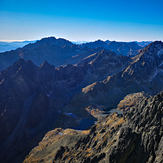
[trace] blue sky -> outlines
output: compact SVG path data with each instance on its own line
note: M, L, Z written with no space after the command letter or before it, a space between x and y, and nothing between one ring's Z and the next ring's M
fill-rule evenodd
M0 28L0 40L33 40L40 39L44 37L54 36L58 38L60 37L68 39L72 41L88 41L100 39L104 40L129 41L142 41L142 40L146 41L163 40L163 0L68 0L0 0L0 19L1 23Z

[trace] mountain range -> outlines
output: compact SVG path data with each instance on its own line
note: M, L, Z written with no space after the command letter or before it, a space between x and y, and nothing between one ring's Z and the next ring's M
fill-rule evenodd
M149 44L153 42L151 41L143 41L139 42L137 41L133 41L136 43L140 46L144 47L149 45Z
M35 43L37 40L33 41L13 41L9 42L5 41L0 41L0 51L1 53L7 51L15 50L16 49L24 46L30 43ZM145 41L139 42L135 41L138 45L144 47L151 43L153 41ZM87 41L72 41L73 44L77 44L79 45L85 43L87 43ZM104 42L108 43L111 41L107 40Z
M16 50L7 51L2 53L0 53L0 71L4 70L15 62L22 57L25 61L30 60L37 66L40 66L45 60L56 67L61 66L59 65L75 64L86 57L103 49L107 50L111 50L115 52L120 55L120 54L126 56L133 56L137 54L139 50L143 48L143 47L138 45L137 43L133 42L126 43L126 42L107 41L97 40L97 41L80 44L75 44L71 42L68 40L61 38L57 39L54 37L50 37L48 38L44 38L33 43L30 43L21 48L17 48Z
M30 43L33 43L37 41L18 41L8 42L0 41L0 51L1 53L7 51L14 50L20 47L22 47Z
M95 82L82 89L80 93L78 93L78 96L82 98L89 99L87 103L96 103L96 98L98 102L98 104L104 105L109 103L110 107L115 107L118 101L128 94L137 92L142 91L146 92L151 95L155 95L155 94L159 93L162 88L163 82L162 84L163 72L162 66L163 60L163 43L158 41L155 42L149 45L139 52L139 54L127 61L126 67L120 71L109 76L104 79L105 80ZM71 105L76 102L76 96L73 100L72 98ZM99 63L98 61L98 65L100 65Z
M94 125L88 130L85 130L81 132L75 130L69 129L64 130L61 128L57 128L47 133L39 144L39 145L34 148L25 159L23 163L38 162L52 162L56 163L63 162L70 162L93 163L97 162L102 163L136 163L140 162L143 163L150 162L155 163L159 163L163 162L163 156L162 158L163 150L163 134L162 136L163 127L162 129L163 123L162 121L163 117L163 108L162 104L163 98L163 91L157 95L153 97L142 97L142 100L137 101L136 105L132 107L126 112L121 115L116 114L118 113L113 113L107 116ZM134 97L140 96L137 93ZM125 101L126 105L129 102Z
M119 138L115 139L112 136L124 130L132 137L137 130L138 123L133 127L125 124L130 121L130 116L138 105L141 107L140 114L143 112L143 107L148 108L142 104L137 103L158 93L163 90L163 69L162 65L163 61L163 43L160 41L155 41L144 48L134 50L133 57L127 54L125 55L116 54L112 49L103 48L103 41L99 40L89 44L75 45L67 40L62 39L53 38L45 38L33 44L29 44L18 50L2 53L2 56L13 57L10 59L18 59L15 63L4 70L0 74L0 130L2 134L0 136L0 150L1 154L0 158L1 162L22 162L31 149L35 147L38 143L48 131L59 127L45 136L39 147L39 152L35 148L26 158L25 162L29 162L36 158L46 162L45 155L41 156L40 152L46 151L46 146L45 141L52 145L49 150L55 149L50 157L50 161L60 161L70 157L68 151L74 154L71 156L80 155L77 151L86 150L90 149L90 157L86 158L86 162L100 158L99 160L110 158L116 159L115 155L119 155L118 151L112 154L108 154L101 151L110 149L109 145L105 150L106 143L115 142L119 143ZM107 142L100 141L100 143L105 143L105 145L96 147L99 149L92 154L91 150L98 145L91 144L97 139L109 132L113 132L111 139L107 139ZM110 108L116 108L127 111L133 109L125 114L120 116L114 114L110 115L104 119L102 113L112 110ZM121 124L115 131L109 128L103 132L102 129L107 127L102 122L115 119L115 124ZM92 128L88 131L83 131L81 136L76 130L63 130L67 128L76 128L79 130L84 130L92 125L96 120L97 126ZM63 138L73 146L60 143L56 147L50 141L56 141ZM134 49L135 43L119 43L119 49L123 46L130 47ZM156 149L151 148L147 151L141 150L147 154L148 160L151 156L150 150L156 153ZM51 58L52 63L58 62L58 68L46 61ZM139 93L134 96L125 96L131 93L135 93L144 91L143 95ZM90 145L79 148L83 141ZM151 101L162 95L161 94L154 97L150 97ZM70 135L69 138L65 137L55 135ZM134 113L139 120L139 114L135 111ZM35 58L36 66L31 60ZM77 150L71 151L70 146ZM150 107L155 107L155 101ZM154 160L160 154L155 154ZM126 152L126 159L130 156ZM131 106L127 103L133 101ZM106 45L110 46L109 40ZM43 64L37 65L44 60ZM140 142L139 136L136 141ZM159 147L159 140L156 146ZM68 157L63 158L63 154ZM81 155L80 159L85 157ZM51 52L56 55L52 56ZM66 65L61 64L68 62ZM114 41L114 45L118 46ZM124 139L127 142L126 138L127 134ZM145 137L142 141L146 141ZM145 144L142 148L146 148ZM138 145L135 149L139 149ZM134 158L133 154L130 158ZM125 149L130 149L126 146ZM77 147L74 148L75 143ZM39 53L41 57L38 57ZM77 137L72 136L77 135Z

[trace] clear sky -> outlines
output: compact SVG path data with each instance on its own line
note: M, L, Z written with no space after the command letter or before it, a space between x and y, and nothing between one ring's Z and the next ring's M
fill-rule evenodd
M100 39L105 40L128 41L146 41L163 40L163 0L0 0L0 40L35 40L40 39L44 37L54 36L57 38L61 37L68 39L72 41L88 41Z

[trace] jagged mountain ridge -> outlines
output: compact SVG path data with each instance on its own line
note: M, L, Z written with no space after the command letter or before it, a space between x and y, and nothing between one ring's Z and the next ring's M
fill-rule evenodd
M149 45L149 44L153 42L151 41L143 41L139 42L137 41L133 41L136 43L140 46L144 47Z
M111 50L117 53L118 54L120 54L126 56L133 56L137 54L138 54L139 50L143 47L140 47L137 43L133 42L122 42L110 41L106 40L108 41L97 40L97 41L85 43L82 44L82 46L85 46L91 48L103 47L105 49Z
M71 96L87 85L97 80L120 70L127 66L127 63L130 59L130 57L116 55L114 52L108 52L104 50L99 53L92 63L85 62L83 65L79 66L70 65L62 66L56 68L48 63L47 61L38 67L33 64L32 61L25 61L24 59L20 59L5 70L0 73L0 107L1 111L0 128L3 133L0 138L2 155L1 156L1 160L10 160L17 161L22 158L16 158L16 151L24 151L29 149L39 141L36 137L41 137L51 128L60 126L65 127L71 127L78 124L84 118L94 118L85 110L81 109L75 111L71 110L61 110L68 102ZM10 157L6 157L13 145L15 146L15 150L10 153ZM100 67L95 64L98 63L103 66L103 73L99 72ZM76 115L74 117L68 116L69 111ZM110 63L110 67L108 64L103 65L102 63L104 60ZM31 142L35 138L35 143ZM27 145L31 143L31 146Z
M66 92L62 92L65 88L61 88L55 87L54 81L57 80L57 74L59 74L59 70L57 70L46 62L39 67L37 67L30 61L25 62L23 59L19 59L15 64L4 71L2 71L0 77L1 81L0 88L1 91L0 96L1 97L0 104L1 113L0 126L1 133L0 139L1 147L0 149L2 154L0 158L2 162L4 161L21 162L26 153L34 144L38 142L41 137L52 127L57 126L56 118L63 118L63 122L58 122L59 127L65 125L63 124L70 125L75 124L74 120L69 117L64 116L64 114L59 114L59 108L67 102ZM67 84L66 89L73 87L71 84ZM22 153L17 157L16 157L18 153ZM68 122L64 121L64 120L65 117ZM8 153L10 153L10 157L8 157ZM69 70L68 66L66 71ZM62 94L64 96L61 98ZM67 77L70 79L70 76ZM11 148L14 146L14 149Z
M87 99L85 103L85 105L91 103L99 105L108 105L111 107L116 107L117 103L125 96L130 93L133 93L143 91L151 95L154 95L158 93L162 90L163 90L163 75L162 71L163 53L163 43L158 41L155 41L157 42L152 43L139 52L138 56L133 57L127 67L125 68L121 71L117 72L101 81L97 81L94 83L82 89L82 90L78 95L73 97L69 105L75 107L76 107L76 103L78 105L83 105L83 103L80 103L80 98L82 98Z
M47 38L43 38L40 40L36 41L36 43L31 43L24 46L24 49L26 49L30 50L38 47L39 46L47 44L54 45L63 46L67 46L65 45L70 46L74 45L73 44L73 43L65 39L61 38L56 39L55 37L49 37Z
M3 70L14 63L15 62L20 58L22 58L27 61L27 60L31 60L34 64L38 66L44 62L46 60L51 64L55 66L56 67L61 65L74 64L78 63L81 60L90 55L102 50L103 49L115 51L117 54L121 54L126 56L129 55L136 55L138 51L139 50L143 48L139 46L135 43L115 42L111 42L97 41L79 45L74 44L71 42L65 39L61 38L57 39L54 37L50 37L48 38L44 38L33 43L26 45L22 48L20 48L2 53L0 53L0 70Z
M5 139L5 143L1 147L2 154L1 158L4 159L15 161L15 159L21 160L25 153L21 153L17 159L16 155L21 151L24 151L31 148L47 131L49 128L60 126L64 128L78 124L82 118L92 118L90 114L84 109L91 104L97 105L102 104L108 106L114 101L114 106L128 93L140 90L142 91L142 87L136 90L134 86L127 88L128 90L123 93L124 89L119 89L121 83L124 79L129 82L127 86L134 81L132 74L128 73L122 81L122 72L126 73L128 69L136 63L143 69L148 65L148 59L146 60L145 67L142 68L144 61L142 56L149 53L156 55L162 48L162 42L156 42L151 44L145 49L139 53L139 56L132 58L125 56L118 56L113 52L102 50L104 51L99 52L92 58L88 62L87 58L82 64L77 66L71 65L57 67L51 66L46 61L39 67L36 66L30 61L25 62L22 58L17 62L4 71L1 72L0 79L0 86L2 91L1 96L1 113L4 117L4 123L1 122L2 126L1 128L4 133L5 137L1 137L2 143ZM162 57L155 57L159 59L160 67ZM68 113L72 113L76 116L71 117ZM161 82L161 76L159 76L158 82ZM153 63L157 69L158 64ZM25 145L25 144L32 144L30 147ZM9 147L14 146L14 151ZM113 89L115 85L119 87L115 89ZM153 53L151 53L152 49L155 49ZM141 80L143 83L143 75L142 76ZM124 83L124 87L126 90L125 81ZM82 94L79 92L82 88ZM27 118L23 116L27 114ZM22 128L25 130L17 130ZM18 136L14 136L17 132ZM10 153L10 157L8 157L8 153ZM21 120L25 118L24 122ZM35 143L30 142L34 140ZM144 74L143 70L141 74ZM115 94L111 93L115 91ZM25 109L28 112L24 112ZM157 85L157 80L155 81ZM37 115L36 113L40 111ZM10 123L5 123L9 121ZM155 69L151 69L151 71ZM12 138L14 137L12 142Z
M4 70L6 68L11 65L19 59L22 58L27 61L27 60L31 60L34 64L38 66L44 62L46 60L51 64L57 67L57 66L77 63L78 61L89 55L99 51L103 49L101 47L94 49L90 49L86 47L81 47L78 45L74 44L67 40L61 38L57 39L54 37L50 37L48 38L44 38L33 43L26 45L22 48L19 48L15 50L9 51L2 53L0 53L1 63L0 70Z
M121 163L137 163L139 162L144 163L148 162L153 163L159 163L163 162L163 156L162 158L163 148L162 149L163 141L163 113L163 91L157 95L153 97L149 98L145 98L140 101L122 115L117 115L115 112L99 121L96 125L92 126L90 130L80 132L68 129L64 130L60 128L48 132L39 144L39 145L32 150L23 162L26 163L34 161L40 162L51 162L55 163L70 162L79 162L84 163L88 162L92 163L96 162L103 163L114 163L112 162Z
M25 45L30 43L34 43L36 41L18 41L8 42L4 42L0 41L0 53L7 51L14 50L20 47L26 46Z

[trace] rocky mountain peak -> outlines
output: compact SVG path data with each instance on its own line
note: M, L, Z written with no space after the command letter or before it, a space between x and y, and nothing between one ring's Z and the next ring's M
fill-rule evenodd
M73 45L73 43L65 39L61 38L56 39L55 37L48 37L44 38L41 38L43 39L36 41L38 42L32 43L31 43L23 47L24 49L33 50L33 49L43 45L53 45L62 46L66 45L71 46Z
M112 41L106 40L105 43L108 43Z
M153 55L157 54L155 55L160 56L160 53L163 53L162 51L163 49L163 42L159 41L156 41L149 44L149 45L144 48L145 49L140 50L140 53L143 53L148 52L148 55Z
M156 41L149 44L149 45L144 48L145 49L140 50L139 54L137 56L133 57L134 62L136 62L141 61L143 65L144 64L146 63L149 67L150 66L158 67L161 63L162 65L163 59L163 42L159 41Z
M55 42L57 39L53 36L49 37L46 37L41 39L40 41L45 42Z
M22 69L29 69L27 68L33 69L33 70L37 68L33 63L31 60L26 61L22 58L21 58L16 62L13 64L15 65L8 67L11 68L11 71L13 67L13 70L17 70L21 68L22 66Z
M19 59L19 60L15 62L13 66L8 67L5 71L8 70L6 71L10 70L13 71L17 71L17 70L21 68L19 67L25 67L26 65L26 61L22 58Z
M135 47L139 47L139 45L135 42L131 42L127 44L130 44L128 45Z
M99 43L103 43L105 42L99 39L94 42Z
M70 46L74 44L69 41L65 39L61 38L56 39L55 37L46 37L48 38L43 38L39 41L37 41L41 44L47 44L47 43L51 45L54 45L52 44L61 46L65 45L69 45Z
M162 128L163 123L162 118L163 120L163 102L162 104L163 96L163 92L153 97L145 98L138 102L132 107L122 115L120 115L113 113L99 120L97 124L93 125L90 130L85 130L79 133L78 131L70 130L64 130L60 128L48 132L38 146L33 149L26 158L23 163L28 163L33 162L37 160L45 162L47 161L50 162L88 162L92 163L96 162L107 163L139 163L137 162L146 163L162 163L163 161L162 152L163 154L163 126ZM56 149L55 152L50 149ZM42 153L46 153L43 155Z
M82 44L82 46L85 46L91 48L104 47L106 47L107 43L99 39L93 42L90 42Z
M21 66L27 63L25 61L23 58L20 58L19 60L14 63L14 65L18 65Z
M107 52L104 48L103 50L99 52L98 56L100 56L108 54L108 50Z
M152 45L156 45L154 46L162 44L163 46L163 42L161 41L155 41L151 43L150 42L149 46Z
M159 41L156 41L152 43L149 45L149 51L153 52L157 51L157 53L156 53L158 57L162 57L163 55L163 42Z
M26 61L26 63L28 66L29 67L35 67L36 69L36 67L32 61L31 60L27 60L29 61Z
M52 65L51 65L46 61L40 65L39 69L42 70L47 71L45 70L49 71L52 67L54 69L56 68Z

